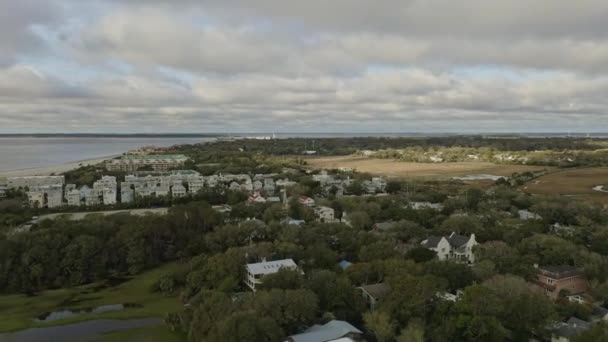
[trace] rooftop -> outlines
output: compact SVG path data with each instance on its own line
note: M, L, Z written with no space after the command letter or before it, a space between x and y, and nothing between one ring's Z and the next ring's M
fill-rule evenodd
M293 269L297 268L296 263L291 259L282 259L284 260L269 261L271 262L264 261L259 263L247 264L246 266L249 273L256 275L263 275L275 273L280 269L283 268Z
M120 158L123 160L143 160L141 159L150 160L163 160L170 159L179 160L188 159L187 157L183 155L169 154L147 155L134 155L126 154L128 155L124 155Z
M565 337L569 338L574 337L586 331L591 327L591 323L579 319L575 317L571 317L567 322L561 322L557 324L551 329L553 334L561 337Z
M333 320L323 325L316 325L310 328L303 333L291 336L290 337L293 342L319 342L334 341L350 334L364 334L359 329L344 321Z
M566 265L559 265L555 266L542 266L537 269L544 275L556 279L560 279L577 276L583 273L574 266Z
M383 298L391 291L391 287L388 284L384 283L376 283L378 284L366 285L359 287L366 292L371 296L376 299L379 300Z

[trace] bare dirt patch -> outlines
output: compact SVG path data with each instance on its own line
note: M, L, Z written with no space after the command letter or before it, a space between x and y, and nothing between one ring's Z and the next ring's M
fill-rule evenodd
M458 176L464 176L474 174L487 174L501 176L509 176L517 172L521 172L550 169L546 167L541 167L518 165L500 165L484 162L431 163L419 163L403 162L387 159L379 159L355 156L341 156L339 157L329 157L309 158L305 159L312 168L329 169L333 169L342 167L351 168L359 172L367 172L372 174L396 177L437 178L448 178Z

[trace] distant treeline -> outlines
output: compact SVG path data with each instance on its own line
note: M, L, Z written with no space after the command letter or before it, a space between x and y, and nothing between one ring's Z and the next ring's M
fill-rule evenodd
M364 137L342 138L294 138L267 140L245 139L229 141L219 141L212 144L196 145L199 149L218 151L232 151L239 150L245 152L254 152L275 155L299 155L306 151L315 151L320 155L347 155L363 150L375 150L398 149L417 147L422 149L455 147L476 149L481 148L491 149L499 151L538 151L593 150L597 149L600 142L605 141L597 139L593 140L574 138L485 138L481 136L454 136L446 137L405 138L397 137ZM192 149L192 145L183 147L185 150Z

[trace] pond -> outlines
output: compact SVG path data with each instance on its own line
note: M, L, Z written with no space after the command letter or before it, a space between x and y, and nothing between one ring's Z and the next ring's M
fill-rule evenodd
M65 309L52 312L48 312L41 315L33 321L41 323L47 322L51 322L72 317L77 316L88 314L105 313L105 312L120 311L124 310L126 306L123 304L114 304L110 305L104 305L93 308L91 308L80 310L71 310Z
M134 329L149 326L160 325L164 321L159 318L146 318L144 319L118 320L94 320L65 325L49 327L33 328L15 332L0 334L0 342L55 342L59 341L82 342L101 338L105 334L118 331Z

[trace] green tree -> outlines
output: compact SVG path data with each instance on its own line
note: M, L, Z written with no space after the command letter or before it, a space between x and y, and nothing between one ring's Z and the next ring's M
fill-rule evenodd
M302 287L304 280L302 275L299 270L284 269L279 269L279 271L273 274L266 275L263 280L262 284L260 286L261 289L281 289L285 290L290 289L297 289Z
M226 342L256 341L263 342L274 342L279 341L285 334L274 319L260 315L254 311L245 311L243 312L235 312L223 321L219 322L209 336L208 341Z
M397 342L425 342L425 329L424 325L422 321L418 319L413 319L408 323L407 327L402 330L397 338Z
M364 314L363 319L364 317L365 326L373 333L376 338L377 342L386 342L393 341L395 336L395 332L396 326L394 322L392 322L390 317L387 313L377 310Z

